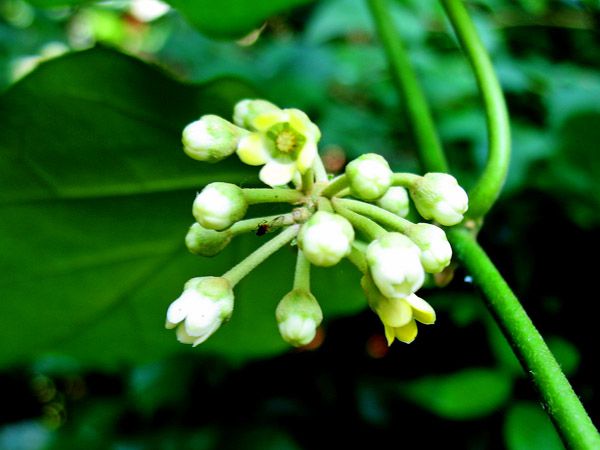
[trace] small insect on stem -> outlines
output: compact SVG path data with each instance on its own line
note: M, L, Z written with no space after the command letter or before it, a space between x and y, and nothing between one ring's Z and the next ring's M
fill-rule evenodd
M269 232L270 232L274 229L287 225L294 223L294 219L289 217L287 215L283 215L273 219L270 221L262 221L258 226L256 230L256 236L262 236Z
M265 222L260 223L257 228L256 233L257 236L262 236L266 234L269 230L270 228L269 223L265 221Z

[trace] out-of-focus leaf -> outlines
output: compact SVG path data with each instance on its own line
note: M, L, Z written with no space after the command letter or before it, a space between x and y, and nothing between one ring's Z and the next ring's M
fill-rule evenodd
M4 123L0 133L0 237L3 249L0 261L2 297L0 319L5 343L0 352L0 364L8 364L51 351L73 356L84 363L113 366L121 362L148 361L177 351L212 351L234 359L263 356L288 348L279 336L273 313L278 300L290 289L294 262L292 252L285 249L236 288L236 307L233 319L197 350L178 344L172 331L163 330L166 307L180 294L184 281L195 276L222 274L270 236L236 239L224 253L212 259L194 257L186 251L182 241L192 219L190 210L195 191L212 180L231 181L249 185L255 182L255 171L238 164L236 158L211 166L188 159L181 150L180 138L182 126L206 112L230 116L234 102L254 93L233 79L224 79L196 87L181 85L150 66L112 51L100 49L79 53L48 63L9 90L0 100L0 115ZM349 313L365 306L359 289L346 290L351 281L357 284L358 277L351 269L337 268L328 273L326 283L315 281L315 291L326 312Z
M568 376L575 373L579 365L581 357L579 351L575 345L563 338L558 336L551 336L546 341L551 351L557 360L561 367L563 372Z
M425 377L408 383L400 387L399 391L402 396L416 403L423 408L445 418L459 420L468 420L484 416L492 413L504 405L510 396L512 388L512 378L503 372L490 369L480 368L472 368L448 375Z
M508 174L503 193L507 193L515 191L527 185L531 167L538 162L547 160L554 154L555 150L552 140L554 136L546 131L515 123L512 126L511 131L513 146Z
M211 36L223 38L239 38L256 28L260 27L265 20L274 15L311 2L312 0L275 0L263 1L241 0L223 0L218 2L207 0L167 0L175 8L193 25L201 32ZM85 0L31 0L32 4L39 7L74 6L89 2Z
M159 407L172 406L183 403L189 394L188 387L192 381L193 367L189 358L179 358L137 366L132 371L129 377L128 389L132 404L145 414L153 414Z
M485 320L490 348L501 368L511 375L516 377L524 375L523 369L508 342L502 333L498 325L488 312L486 313Z
M251 450L297 450L301 447L281 428L261 427L257 427L244 430L238 430L234 433L230 433L219 442L218 448L225 450L236 450L241 448Z
M491 349L500 365L510 374L517 376L525 376L522 367L500 329L494 320L488 314L486 322ZM568 341L558 336L553 336L546 339L546 342L550 350L560 365L563 371L566 375L570 375L574 373L579 365L580 359L579 352L575 346Z
M306 36L309 41L316 43L322 43L334 39L347 38L359 33L368 34L374 34L374 25L366 3L360 0L331 0L321 2L317 7L306 31ZM426 30L419 19L408 8L396 2L391 2L389 6L392 19L396 25L401 31L404 39L409 42L421 40L425 37Z
M562 450L564 447L558 435L547 414L536 404L524 402L520 402L511 407L507 413L504 425L504 439L508 450L528 450L533 449L556 450Z
M216 37L240 37L254 29L261 26L265 20L274 15L311 2L313 0L275 0L263 1L241 0L226 0L217 2L209 0L169 0L170 4L186 17L188 21L203 33Z
M46 449L51 437L51 431L41 423L37 421L26 421L3 426L0 430L0 448L12 450L39 450Z
M600 223L600 160L597 156L597 144L600 140L600 111L588 111L584 110L564 121L559 133L558 150L557 156L546 166L537 171L536 181L537 185L554 194L563 204L574 220L585 226L589 226Z

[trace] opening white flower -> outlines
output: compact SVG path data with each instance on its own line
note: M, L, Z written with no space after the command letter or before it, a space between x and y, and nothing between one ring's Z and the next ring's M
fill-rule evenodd
M297 173L305 173L312 165L317 154L317 143L320 138L320 131L304 112L296 109L280 109L269 103L262 100L260 104L254 105L257 100L244 100L237 105L233 116L236 124L246 126L251 132L239 141L237 153L242 162L251 165L264 165L259 174L260 180L271 186L284 185L291 181Z
M165 328L170 329L177 327L176 333L179 341L183 343L197 345L205 341L219 328L223 321L228 320L233 311L234 295L230 285L226 279L219 277L198 277L188 281L181 296L168 307Z

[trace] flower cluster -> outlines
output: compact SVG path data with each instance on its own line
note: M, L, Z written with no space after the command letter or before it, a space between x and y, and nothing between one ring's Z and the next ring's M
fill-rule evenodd
M181 296L168 307L166 328L175 328L180 342L196 345L203 342L231 317L234 307L234 287L239 281L280 248L293 242L298 247L294 284L276 308L275 317L284 340L295 346L302 346L312 342L323 318L319 303L310 290L310 266L332 267L347 257L363 273L361 284L370 307L380 318L389 344L396 340L410 344L417 335L417 323L434 324L436 317L434 309L415 293L422 287L427 275L441 272L451 263L452 249L441 226L451 226L461 222L468 206L468 196L452 176L444 173L428 173L423 176L406 173L394 173L383 156L371 153L364 154L349 163L344 173L332 179L327 175L317 151L320 131L304 112L294 109L281 109L267 101L246 99L235 105L232 123L215 115L206 115L185 127L183 134L184 151L192 158L208 162L218 162L235 153L245 164L262 166L258 177L270 188L242 188L230 183L216 182L207 185L194 199L192 210L196 222L189 229L185 242L191 253L209 257L218 254L239 234L253 232L259 235L278 232L274 237L220 277L206 276L187 281ZM276 216L245 218L252 204L276 202L292 204L289 213ZM414 223L408 220L411 202L420 216L435 223Z

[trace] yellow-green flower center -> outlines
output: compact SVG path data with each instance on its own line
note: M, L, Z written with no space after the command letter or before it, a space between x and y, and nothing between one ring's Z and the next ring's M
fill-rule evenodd
M284 130L277 135L276 140L276 146L278 150L285 153L289 153L293 151L297 144L297 138L295 133L289 130Z

